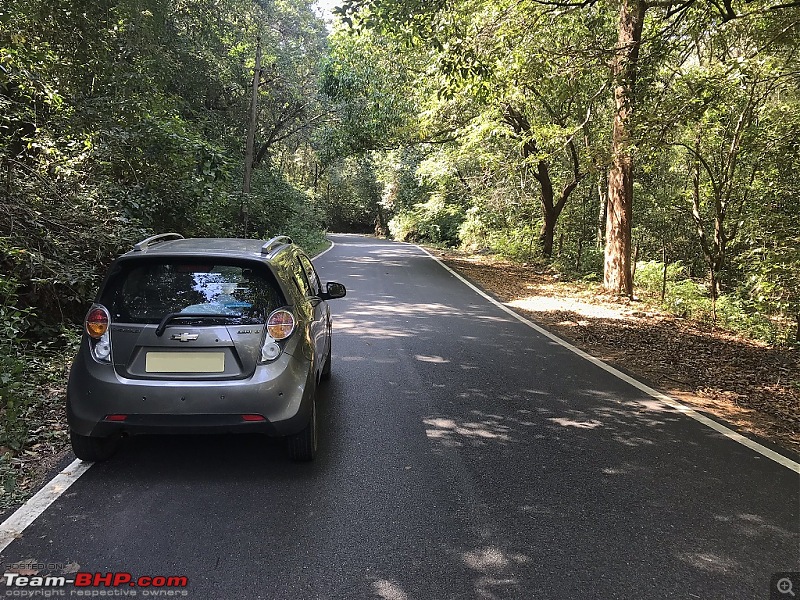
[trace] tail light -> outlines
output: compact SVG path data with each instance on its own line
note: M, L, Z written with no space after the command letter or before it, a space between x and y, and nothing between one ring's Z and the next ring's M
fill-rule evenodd
M288 338L294 331L296 324L293 314L288 309L279 309L272 312L267 320L266 333L261 349L260 363L266 363L276 359L282 354L282 348L279 342Z
M89 311L85 320L85 330L90 339L89 342L92 354L97 361L102 362L110 362L111 350L111 344L109 328L110 324L110 315L107 309L101 305L94 305Z
M269 316L267 324L267 332L272 339L278 341L286 339L293 333L295 326L295 319L291 312L285 309L278 309Z
M90 310L85 319L85 325L86 333L92 338L96 340L101 338L108 330L110 320L110 316L105 307L95 305Z

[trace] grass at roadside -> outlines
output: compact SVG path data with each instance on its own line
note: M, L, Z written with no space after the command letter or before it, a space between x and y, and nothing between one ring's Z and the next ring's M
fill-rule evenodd
M326 239L324 241L303 246L303 249L309 257L314 257L318 254L330 248L332 244L331 241Z
M617 365L682 401L793 451L800 452L800 357L797 350L776 348L715 328L710 324L677 317L647 303L622 300L600 293L597 287L583 282L561 281L557 275L536 267L525 266L487 256L476 256L438 249L432 249L445 263L529 318L597 357Z

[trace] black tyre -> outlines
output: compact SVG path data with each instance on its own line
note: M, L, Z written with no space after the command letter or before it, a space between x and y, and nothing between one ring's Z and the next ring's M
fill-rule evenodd
M329 342L329 346L325 363L321 372L320 379L323 381L328 381L331 377L331 370L332 348L332 338Z
M312 413L308 424L302 431L287 438L287 446L289 457L293 460L299 462L308 462L314 460L317 452L318 441L317 438L317 420L316 401L312 401Z
M95 437L83 436L70 431L70 438L73 451L76 457L84 461L97 462L105 461L109 458L117 451L120 441L119 437Z

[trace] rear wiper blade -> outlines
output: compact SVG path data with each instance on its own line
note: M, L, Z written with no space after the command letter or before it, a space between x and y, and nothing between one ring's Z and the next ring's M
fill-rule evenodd
M194 319L240 319L244 316L242 314L220 313L190 313L176 312L165 315L159 324L155 332L156 336L161 337L166 329L168 324L172 321L185 318Z

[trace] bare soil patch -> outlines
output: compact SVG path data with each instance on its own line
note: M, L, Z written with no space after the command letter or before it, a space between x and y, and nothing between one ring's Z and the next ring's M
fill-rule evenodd
M737 336L708 324L678 318L644 302L619 299L600 293L585 283L560 281L557 275L492 257L462 254L450 251L430 250L448 265L511 307L587 352L626 371L685 403L785 448L800 453L800 357L796 350L776 348Z

